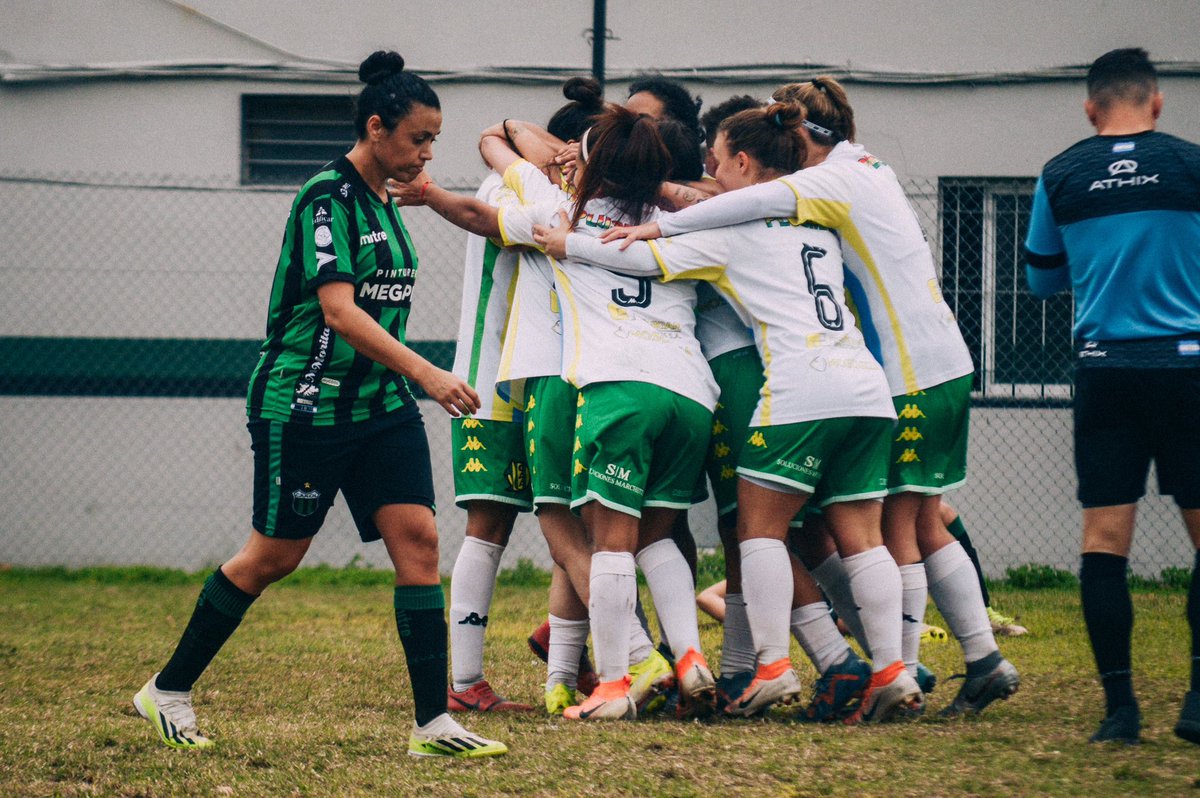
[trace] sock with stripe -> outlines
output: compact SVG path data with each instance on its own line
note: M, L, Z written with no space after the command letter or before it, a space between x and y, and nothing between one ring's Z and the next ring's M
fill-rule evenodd
M454 691L463 691L483 680L483 654L488 615L504 547L472 537L466 536L455 562L450 582L450 624L451 669Z
M423 726L447 710L447 626L445 618L445 599L441 584L431 585L396 586L394 590L394 604L396 624L408 667L415 707L415 719L418 726Z
M257 597L240 590L218 568L205 582L192 615L171 658L158 676L155 685L160 690L187 692L191 690L193 685L240 623L246 611Z
M842 559L872 656L873 672L880 672L901 659L901 632L902 586L899 569L886 547L882 545Z
M759 664L764 666L788 657L790 608L793 589L793 578L787 550L783 541L767 538L752 538L739 543L742 571L742 585L747 614Z
M902 602L902 659L910 675L916 678L922 632L927 601L928 589L925 567L921 562L909 565L899 566L903 591Z
M1089 552L1082 555L1080 574L1082 610L1101 681L1106 696L1107 716L1122 706L1136 706L1132 684L1131 661L1131 637L1134 619L1133 608L1126 574L1128 558L1106 553Z

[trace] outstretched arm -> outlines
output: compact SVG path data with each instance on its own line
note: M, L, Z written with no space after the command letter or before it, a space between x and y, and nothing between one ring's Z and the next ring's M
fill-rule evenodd
M476 198L458 194L439 186L423 171L417 178L409 183L389 182L387 189L389 194L399 206L415 206L424 205L433 209L453 224L469 232L491 238L499 238L498 209Z

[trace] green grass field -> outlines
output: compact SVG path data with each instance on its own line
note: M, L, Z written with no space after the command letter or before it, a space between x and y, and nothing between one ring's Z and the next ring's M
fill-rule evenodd
M0 571L0 796L189 796L730 795L799 796L1200 795L1200 749L1171 734L1186 683L1188 637L1181 589L1136 592L1135 670L1146 726L1141 747L1096 747L1085 741L1100 719L1102 701L1080 615L1076 590L1020 590L1000 585L994 592L994 603L1035 631L1030 637L1002 640L1002 649L1024 675L1021 692L975 719L944 722L932 716L915 723L867 728L800 725L781 717L749 722L681 722L665 719L577 726L542 715L470 717L466 725L511 746L508 757L476 762L416 760L405 755L412 710L385 574L326 570L303 572L268 591L197 686L196 705L202 728L219 744L201 753L168 750L131 708L130 697L166 659L190 613L203 576L127 569L80 573ZM545 613L544 589L528 576L504 579L496 594L488 632L488 676L499 692L539 705L544 667L527 650L524 638ZM963 666L956 643L927 644L922 656L943 681L929 701L932 714L951 699L956 683L944 681ZM717 661L720 628L705 618L701 626L710 660ZM809 685L815 676L805 662L802 676Z

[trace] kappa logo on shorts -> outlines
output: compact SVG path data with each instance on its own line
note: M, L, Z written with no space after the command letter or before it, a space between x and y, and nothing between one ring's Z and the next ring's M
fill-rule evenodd
M921 440L925 437L914 427L907 425L895 440L911 442L914 441Z
M713 454L715 459L721 459L727 456L731 453L731 447L724 443L717 443L713 448Z
M737 473L735 468L731 466L722 466L720 473L720 479L723 481L736 478Z
M904 408L898 413L898 417L906 419L926 418L926 416L916 404L905 404Z
M767 446L765 439L761 431L755 431L750 437L748 441L751 445L762 448Z
M902 463L921 462L915 451L915 448L906 448L897 460L896 463Z
M296 515L304 517L313 515L318 509L320 497L320 491L312 488L310 483L306 482L302 488L292 492L292 508Z
M465 443L460 449L460 451L464 450L475 451L486 450L486 446L475 436L468 436Z
M487 472L488 470L478 458L470 458L461 471L465 473L472 473Z

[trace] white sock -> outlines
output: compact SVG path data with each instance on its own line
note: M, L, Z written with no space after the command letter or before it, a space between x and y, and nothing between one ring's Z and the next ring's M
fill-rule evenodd
M700 652L700 645L694 583L690 568L675 542L670 539L664 539L643 548L636 556L637 565L642 570L653 599L660 625L676 659L682 658L689 648Z
M573 690L577 687L578 672L581 655L589 633L589 623L588 619L576 620L564 619L552 614L549 616L550 634L548 652L546 690L561 683Z
M469 536L464 539L453 568L450 587L449 633L451 653L453 687L455 691L462 691L483 680L483 660L484 638L496 577L504 547Z
M743 590L749 623L759 663L765 665L788 657L790 604L793 590L793 580L786 547L783 541L766 538L755 538L739 543L742 570Z
M601 682L621 680L628 672L630 643L630 624L633 620L636 591L636 566L632 553L600 551L592 554L589 587L590 592L589 611L596 669Z
M720 663L720 675L727 676L741 672L754 671L756 667L756 654L748 620L745 600L741 593L731 593L726 595L726 612L723 627L723 642Z
M645 627L641 622L638 615L634 614L629 621L629 631L630 635L629 646L629 665L636 665L650 657L655 648L652 640L648 635Z
M836 552L810 572L829 600L834 611L845 624L868 658L871 654L857 606L854 601L848 576L843 561Z
M903 594L902 603L902 657L909 674L916 678L921 638L928 593L925 568L923 564L917 563L899 567L901 577Z
M841 661L851 649L840 632L830 613L829 607L822 601L792 609L790 620L791 632L808 656L819 674L823 674L833 665Z
M959 541L945 546L926 558L925 565L928 581L928 591L951 631L961 644L966 663L975 662L998 650L983 601L977 575L969 558Z
M843 559L861 621L873 655L872 669L878 673L901 658L901 631L902 585L898 567L886 548L882 545Z

